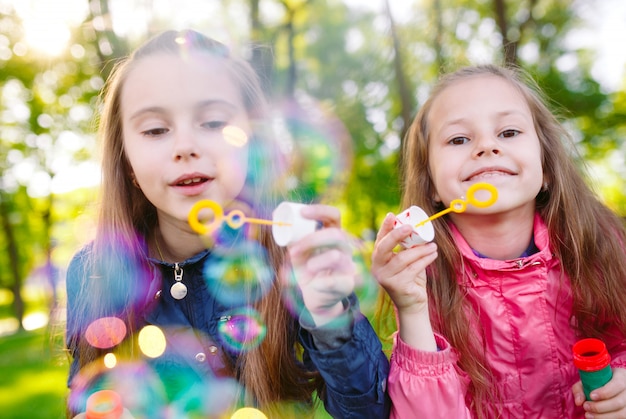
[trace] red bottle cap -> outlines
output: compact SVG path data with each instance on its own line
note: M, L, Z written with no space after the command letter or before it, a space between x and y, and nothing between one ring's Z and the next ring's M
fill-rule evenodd
M94 393L87 399L86 414L86 419L120 419L123 413L123 407L120 395L113 390L101 390Z
M601 370L610 364L611 358L606 348L606 345L601 340L593 338L589 338L580 340L574 344L572 349L573 353L573 362L577 369L589 372Z

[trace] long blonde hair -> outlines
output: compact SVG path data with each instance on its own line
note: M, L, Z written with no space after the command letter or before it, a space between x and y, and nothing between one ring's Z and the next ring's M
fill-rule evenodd
M83 279L85 284L75 310L93 319L115 312L124 313L127 326L132 332L136 326L137 316L149 299L146 285L155 274L154 269L147 260L148 250L147 242L153 237L157 224L156 209L133 183L130 165L123 146L120 93L128 73L139 59L157 53L179 54L189 51L206 53L222 58L233 80L239 87L254 132L251 138L247 184L244 189L246 203L252 206L257 216L268 217L283 195L276 188L278 178L277 161L278 150L274 140L266 135L268 107L255 72L246 61L232 56L226 46L195 31L167 31L151 39L126 59L117 64L107 81L102 96L103 107L99 127L99 137L102 143L102 169L101 202L95 239L88 257L87 269ZM305 371L294 356L298 350L296 321L286 308L282 298L282 281L275 279L268 293L255 304L267 329L265 338L258 348L241 353L230 373L244 386L249 401L269 410L282 401L290 401L312 403L312 392L322 388L319 374ZM277 247L267 229L260 229L257 239L267 250L273 271L277 276L285 260L284 249ZM69 344L79 348L81 368L103 355L101 351L92 347L83 338ZM111 273L121 266L132 267L133 279L119 278ZM108 293L117 293L115 301L105 304L99 299Z
M583 336L601 337L612 323L626 331L626 270L624 245L626 238L622 221L598 199L587 184L573 157L574 146L568 133L548 108L540 90L534 81L520 69L484 65L464 68L443 76L417 114L406 136L403 152L402 184L402 208L417 204L430 214L440 211L442 207L434 202L435 189L430 172L428 151L429 131L428 116L433 103L441 92L458 81L481 75L491 75L504 79L522 94L532 113L542 152L542 165L548 188L536 196L536 209L547 224L552 250L561 263L563 271L569 278L573 292L573 314L577 321L578 332ZM490 368L486 363L481 340L474 337L467 326L469 322L476 323L476 318L466 318L471 310L465 302L463 290L458 278L462 273L462 257L454 242L448 222L441 219L434 220L439 256L427 271L431 314L434 329L443 334L460 353L460 366L469 374L471 381L468 400L473 410L481 417L486 413L485 406L498 402L498 395L494 393L493 378Z

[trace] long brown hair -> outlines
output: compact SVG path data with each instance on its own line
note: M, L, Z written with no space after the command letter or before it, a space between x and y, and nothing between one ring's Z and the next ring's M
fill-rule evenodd
M257 216L267 217L278 201L284 197L276 187L278 182L277 147L274 139L267 135L268 107L255 72L247 62L231 55L226 46L195 31L167 31L151 39L126 59L117 64L107 81L101 98L103 104L99 127L99 137L102 144L102 170L101 201L95 240L89 253L84 278L85 286L75 309L79 313L85 313L87 318L97 318L115 311L124 313L128 327L132 330L143 301L150 300L144 287L146 281L136 280L139 276L150 277L155 274L154 269L147 261L148 251L147 241L151 240L157 227L156 209L133 183L130 166L123 145L120 93L128 73L139 59L157 53L181 54L190 51L206 53L222 58L241 94L254 132L251 137L247 184L244 188L246 203L252 206ZM277 404L282 401L312 403L313 391L322 388L319 374L305 371L294 355L298 350L296 321L287 309L283 299L282 281L275 279L269 292L255 304L267 330L265 338L259 347L242 353L236 361L231 372L245 388L247 400L267 411L278 409ZM285 252L275 244L268 229L259 229L257 240L267 249L271 266L277 277L285 262ZM82 339L72 344L80 349L80 367L85 366L103 354ZM133 266L134 278L115 279L110 273L120 266ZM112 305L98 304L98 298L106 292L122 293Z
M432 104L443 90L457 82L471 77L489 75L499 77L507 81L523 95L532 113L542 152L542 166L548 187L536 196L536 209L547 224L553 253L560 260L563 272L570 280L573 293L573 313L580 336L601 337L611 323L626 332L626 270L624 245L626 238L622 221L600 201L589 187L575 159L575 147L568 133L549 109L545 98L535 82L523 70L490 65L463 68L443 76L417 114L406 136L403 150L402 187L402 208L415 204L431 214L444 209L432 199L435 191L429 168L428 144L430 135L428 117ZM471 378L469 392L471 407L480 417L484 415L486 405L498 402L498 396L494 392L493 377L487 364L480 338L473 337L467 324L476 321L464 300L464 293L458 278L463 272L461 255L453 240L449 224L441 219L434 220L439 256L427 271L431 316L435 330L443 334L460 353L460 366Z

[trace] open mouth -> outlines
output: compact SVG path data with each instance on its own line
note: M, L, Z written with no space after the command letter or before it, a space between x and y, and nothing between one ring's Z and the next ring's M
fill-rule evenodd
M193 178L185 179L176 183L176 186L192 186L204 183L208 181L210 179L203 177L195 177Z

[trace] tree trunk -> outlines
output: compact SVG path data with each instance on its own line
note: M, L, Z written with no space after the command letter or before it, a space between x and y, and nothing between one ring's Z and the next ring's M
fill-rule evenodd
M506 5L504 0L494 0L494 8L495 18L502 38L501 43L503 50L505 65L516 64L516 47L515 42L510 41L508 35L509 29L506 11Z
M259 14L259 0L250 0L250 22L251 32L250 36L251 44L251 64L257 73L259 77L263 91L268 98L273 97L272 86L273 58L271 46L264 45L262 37L262 26Z
M24 304L21 294L22 284L22 279L19 268L19 258L18 247L15 238L13 227L10 222L10 212L6 202L6 197L4 193L0 193L0 217L5 236L7 243L7 251L9 259L9 266L11 275L13 279L11 287L14 295L13 306L14 314L18 322L19 330L23 330Z
M414 103L412 91L410 84L404 72L403 63L403 55L400 46L400 42L395 23L390 7L389 0L385 0L386 10L390 25L390 32L392 39L394 54L394 67L395 77L397 84L399 96L401 103L401 115L403 122L403 127L401 133L401 138L403 139L412 121L412 116L414 109Z
M436 55L436 60L438 68L438 73L442 73L445 68L445 61L443 55L443 27L441 5L441 0L433 0L433 6L435 18L436 30L435 32L434 47Z

